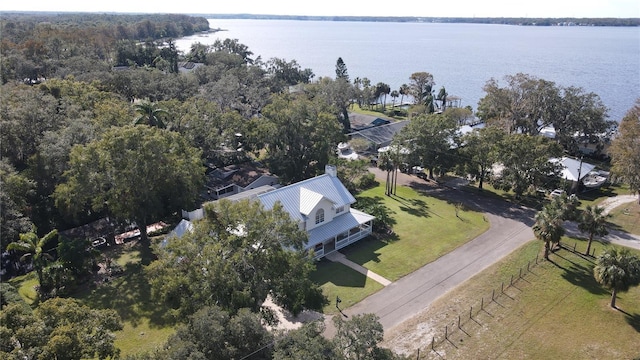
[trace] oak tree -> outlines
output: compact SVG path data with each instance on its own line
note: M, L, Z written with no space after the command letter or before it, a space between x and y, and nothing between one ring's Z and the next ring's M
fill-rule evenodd
M168 213L193 206L204 180L204 167L200 158L200 152L189 145L180 134L148 126L126 126L121 128L113 128L105 133L100 139L84 145L77 145L71 151L69 169L64 173L65 181L57 186L54 195L57 206L67 213L74 214L91 211L104 211L123 221L134 221L140 230L143 243L148 243L146 227L151 222Z

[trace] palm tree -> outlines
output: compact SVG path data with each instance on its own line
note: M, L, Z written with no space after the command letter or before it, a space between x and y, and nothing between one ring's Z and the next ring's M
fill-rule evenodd
M146 101L134 105L135 111L139 116L134 120L134 125L144 124L164 129L166 126L162 119L162 117L167 115L168 113L166 110L158 108L157 104Z
M626 291L632 286L640 284L640 260L637 256L631 255L627 249L618 251L614 247L604 252L596 261L596 265L594 268L594 276L597 282L612 291L612 295L610 305L612 308L616 308L616 300L617 292L622 291Z
M48 243L57 236L57 230L55 229L46 234L41 238L39 238L36 232L36 228L33 226L31 231L27 233L23 233L19 235L19 241L11 243L7 245L7 250L13 250L25 253L21 256L21 261L26 261L30 258L37 274L39 283L42 287L43 277L43 270L47 261L53 260L52 256L42 250Z
M399 89L398 91L401 96L400 104L402 107L403 101L403 99L405 95L409 95L410 91L410 89L409 85L405 84L402 84Z
M578 227L580 231L589 234L589 240L585 255L589 255L592 242L594 235L603 236L608 234L607 223L607 219L611 216L604 213L604 208L601 207L588 205L580 215Z
M544 241L545 245L544 259L549 260L549 253L551 248L551 244L558 244L564 233L564 229L562 226L562 222L561 211L554 207L546 206L535 215L535 223L532 228L533 232L537 239Z
M397 98L398 96L399 98L399 94L397 90L392 90L394 91L391 91L390 95L392 98L392 107L395 108L395 102Z

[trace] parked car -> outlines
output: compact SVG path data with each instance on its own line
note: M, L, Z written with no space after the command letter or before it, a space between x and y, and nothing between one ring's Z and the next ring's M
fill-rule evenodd
M551 197L556 197L560 196L565 193L564 190L560 189L554 189L550 194Z

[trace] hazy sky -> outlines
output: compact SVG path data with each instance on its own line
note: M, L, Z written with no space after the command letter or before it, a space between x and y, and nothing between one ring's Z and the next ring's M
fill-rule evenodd
M636 0L474 0L433 1L415 0L393 1L366 0L362 1L348 0L293 1L287 0L219 0L191 1L161 0L157 1L115 0L98 1L94 0L24 0L22 1L1 1L0 10L35 11L109 12L180 13L205 14L209 13L226 14L246 13L252 14L303 15L363 16L413 16L436 17L612 17L640 17L640 1Z

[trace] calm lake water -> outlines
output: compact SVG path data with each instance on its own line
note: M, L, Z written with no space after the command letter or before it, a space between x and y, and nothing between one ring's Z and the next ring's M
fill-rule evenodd
M274 57L297 61L304 68L312 69L317 78L321 76L335 77L335 65L338 57L342 57L347 66L350 79L368 77L373 84L384 81L395 91L404 83L409 83L409 77L413 72L426 71L434 75L436 93L443 85L449 94L461 97L463 106L469 105L476 109L479 99L484 96L483 85L491 78L499 79L501 85L506 85L503 77L521 72L552 81L562 86L577 86L599 95L609 110L610 119L619 121L640 95L640 28L620 27L531 27L506 25L309 21L269 20L226 20L210 19L210 28L221 28L227 31L181 38L176 41L179 50L188 52L192 43L212 44L216 39L236 38L264 61Z

